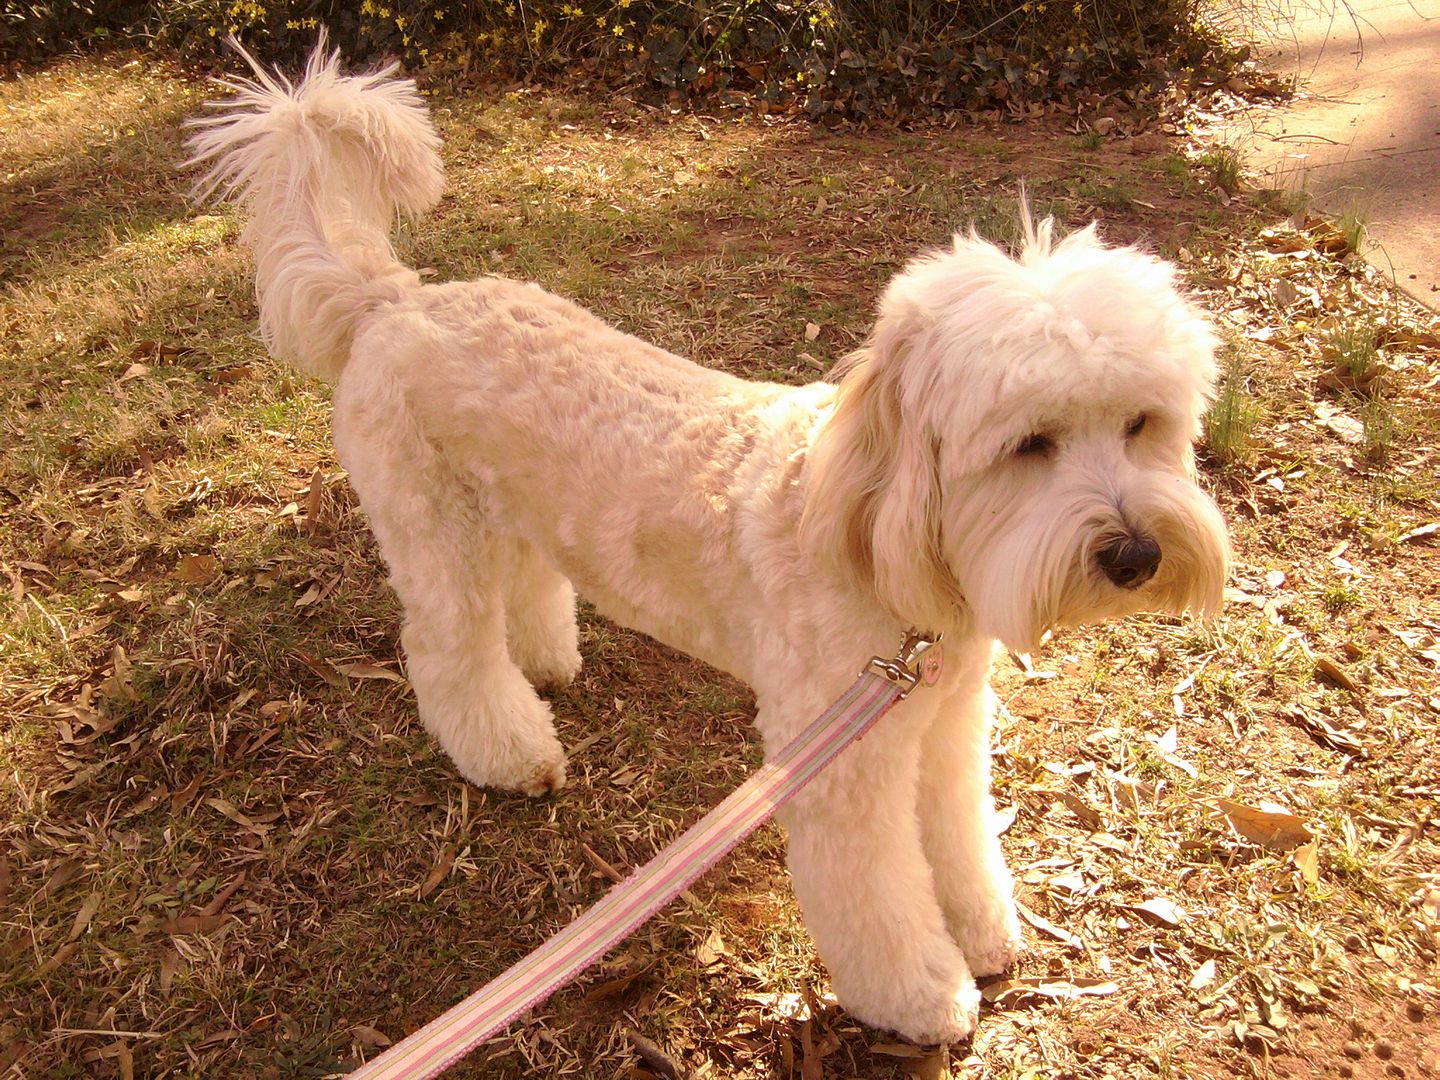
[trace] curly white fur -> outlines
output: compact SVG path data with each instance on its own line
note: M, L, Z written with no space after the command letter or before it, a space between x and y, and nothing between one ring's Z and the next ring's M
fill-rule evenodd
M396 211L419 212L436 201L442 184L436 137L412 84L383 73L342 77L336 57L317 50L298 86L256 70L191 142L211 185L238 192L249 208L263 329L273 350L337 381L335 441L378 537L406 612L404 642L422 719L471 782L539 794L562 786L566 759L536 685L566 683L579 669L573 583L605 614L730 671L755 687L766 751L778 749L843 690L868 655L889 652L909 625L946 634L942 681L899 706L783 812L795 889L839 1000L860 1019L925 1043L961 1038L973 1028L979 999L972 976L997 972L1014 960L1021 938L989 798L990 657L995 642L1028 647L1048 628L1145 610L1215 609L1226 570L1226 532L1215 506L1194 483L1190 445L1215 380L1212 332L1177 292L1169 266L1137 251L1103 246L1091 228L1055 243L1049 221L1031 227L1018 260L972 235L909 264L887 288L872 339L850 360L842 381L797 387L747 382L697 366L625 334L538 286L495 278L426 286L396 261L385 234Z

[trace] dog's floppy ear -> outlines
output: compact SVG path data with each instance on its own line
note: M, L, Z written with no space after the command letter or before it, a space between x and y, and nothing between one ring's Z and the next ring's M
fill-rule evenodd
M826 558L863 590L869 591L899 619L924 631L938 632L951 626L963 600L941 554L941 506L937 436L924 424L915 400L906 401L906 383L928 384L928 373L916 369L925 360L916 347L924 332L924 315L916 309L896 311L892 308L878 321L872 340L844 362L835 411L819 432L810 455L806 500L800 528L802 544Z

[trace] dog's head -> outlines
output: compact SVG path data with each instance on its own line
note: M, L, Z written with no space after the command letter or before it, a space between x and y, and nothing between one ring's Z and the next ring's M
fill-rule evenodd
M1178 293L1170 265L1134 249L1106 247L1091 227L1054 243L1049 218L1035 228L1026 217L1026 242L1018 260L973 235L956 237L950 249L916 259L889 284L871 340L848 361L835 409L813 446L801 535L902 620L930 631L972 624L1014 648L1030 648L1045 630L1145 610L1210 612L1220 605L1227 560L1226 528L1214 504L1195 483L1192 444L1216 382L1215 337L1206 322Z

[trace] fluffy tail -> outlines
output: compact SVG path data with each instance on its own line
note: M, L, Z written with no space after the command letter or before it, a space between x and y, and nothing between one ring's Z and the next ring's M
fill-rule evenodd
M387 236L397 211L416 216L436 204L444 185L438 138L412 80L392 77L396 64L367 75L342 76L337 52L327 52L323 33L298 84L265 70L233 40L255 75L222 82L235 96L209 105L216 114L192 121L189 164L209 165L197 188L198 194L238 195L249 216L244 238L254 248L261 331L269 351L312 373L335 379L344 367L359 318L417 284L418 275L398 262Z

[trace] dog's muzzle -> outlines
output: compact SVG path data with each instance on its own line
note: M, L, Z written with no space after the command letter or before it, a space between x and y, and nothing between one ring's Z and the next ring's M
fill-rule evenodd
M1125 589L1136 589L1153 578L1160 564L1161 552L1159 545L1153 539L1143 536L1124 536L1095 554L1097 564L1108 580L1118 587Z

